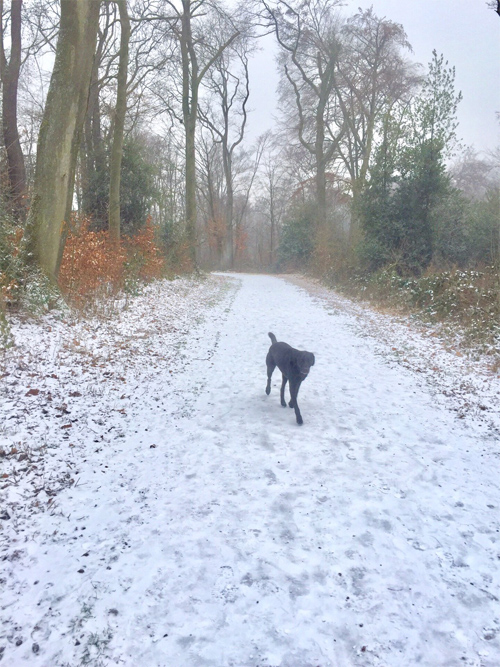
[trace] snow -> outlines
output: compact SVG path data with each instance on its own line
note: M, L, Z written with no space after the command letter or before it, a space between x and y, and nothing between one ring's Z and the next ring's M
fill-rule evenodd
M1 575L0 653L6 665L255 666L259 667L457 665L492 667L500 664L499 380L486 366L448 350L427 331L349 301L308 282L244 274L155 283L104 318L76 319L70 314L48 315L40 321L13 321L15 347L6 353L2 374L0 547ZM296 347L314 352L317 362L298 394L304 425L297 426L293 410L280 407L278 372L273 377L271 396L265 395L268 331Z

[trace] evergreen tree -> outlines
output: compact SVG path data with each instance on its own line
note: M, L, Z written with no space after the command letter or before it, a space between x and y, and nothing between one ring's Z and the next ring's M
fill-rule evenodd
M462 94L455 95L454 86L455 71L434 51L427 78L424 82L421 93L406 116L399 123L386 119L381 145L377 151L369 185L361 199L360 212L364 233L360 254L372 271L388 263L395 263L399 272L420 273L431 263L434 249L434 209L444 199L450 195L450 181L445 168L445 158L451 154L456 143L456 110Z

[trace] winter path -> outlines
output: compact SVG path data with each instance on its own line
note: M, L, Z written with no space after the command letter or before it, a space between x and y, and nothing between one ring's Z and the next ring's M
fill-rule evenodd
M368 319L303 290L277 277L242 275L192 283L158 284L115 320L102 324L51 322L38 339L28 323L15 330L19 347L32 355L24 368L13 355L5 365L6 392L2 401L5 473L0 520L2 586L0 650L6 665L79 665L259 667L444 666L496 667L500 662L500 449L494 425L472 414L460 419L434 385L409 365L395 362L394 346L372 336ZM271 396L265 396L267 331L295 346L315 352L316 362L298 397L305 424L297 427L293 411L279 406L279 373L274 374ZM491 379L479 400L488 414L499 388ZM400 342L430 356L424 339Z

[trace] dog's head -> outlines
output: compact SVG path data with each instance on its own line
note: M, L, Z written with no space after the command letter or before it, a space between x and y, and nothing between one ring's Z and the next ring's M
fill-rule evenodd
M302 351L298 356L297 360L297 364L300 374L302 381L306 378L309 373L311 366L313 366L315 362L314 354L306 351Z

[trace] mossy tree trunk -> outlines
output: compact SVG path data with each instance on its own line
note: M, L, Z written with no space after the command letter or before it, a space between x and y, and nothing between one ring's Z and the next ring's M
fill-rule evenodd
M34 261L51 280L56 281L64 247L65 231L69 222L72 206L76 164L86 110L98 28L100 0L61 0L61 19L54 66L38 140L34 192L28 221L29 241L29 250Z

